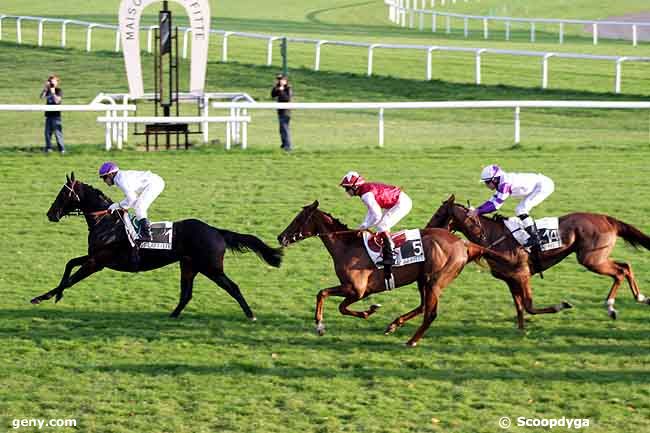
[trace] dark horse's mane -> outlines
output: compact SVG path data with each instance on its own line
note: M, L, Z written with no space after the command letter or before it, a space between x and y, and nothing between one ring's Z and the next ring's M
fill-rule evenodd
M88 190L93 193L98 197L96 198L102 199L107 202L109 203L113 203L113 201L102 191L92 186L92 185L81 182L78 184L82 185Z
M320 209L319 210L319 211L328 217L333 221L333 223L337 225L339 229L347 231L348 230L350 230L349 227L331 214L327 212Z

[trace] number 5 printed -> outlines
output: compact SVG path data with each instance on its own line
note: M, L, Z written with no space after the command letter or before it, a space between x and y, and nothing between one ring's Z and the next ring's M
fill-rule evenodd
M418 256L423 255L423 251L422 244L421 240L415 240L413 243L413 250L415 255Z

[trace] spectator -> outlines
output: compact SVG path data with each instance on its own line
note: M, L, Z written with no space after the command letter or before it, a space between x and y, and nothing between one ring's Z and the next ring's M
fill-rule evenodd
M44 151L48 153L52 151L51 136L54 131L58 147L60 153L64 155L65 151L63 136L61 116L61 112L57 111L45 111L45 147ZM58 87L59 79L57 75L50 75L47 80L41 93L40 97L45 99L47 105L60 105L62 100L63 94L62 89Z
M290 109L277 109L279 124L279 130L282 144L280 148L288 152L292 150L291 136L289 127L290 121ZM292 89L288 82L288 78L282 74L278 74L276 77L276 83L272 90L271 95L274 98L279 102L291 102L292 96Z

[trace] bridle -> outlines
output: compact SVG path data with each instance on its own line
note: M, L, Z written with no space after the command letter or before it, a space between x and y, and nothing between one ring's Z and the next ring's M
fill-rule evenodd
M95 218L99 222L106 215L110 213L108 209L91 212L85 212L79 209L69 212L68 212L66 216L90 216ZM75 190L75 186L78 184L77 180L73 180L69 186L67 182L63 186L69 190L68 195L69 200L73 198L76 202L81 203L81 198Z

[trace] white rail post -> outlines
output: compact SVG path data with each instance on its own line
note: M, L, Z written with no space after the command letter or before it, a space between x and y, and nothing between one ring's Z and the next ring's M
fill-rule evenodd
M559 25L559 43L562 44L563 44L564 40L564 22L560 22Z
M434 13L432 15L432 32L435 33L437 32L437 15L438 14Z
M119 28L117 28L115 34L115 45L114 50L115 52L119 52L120 50L120 33Z
M368 48L368 53L367 72L367 76L371 76L372 75L373 65L373 52L375 47L379 46L379 44L371 44Z
M128 140L128 123L126 122L121 122L122 126L121 128L122 136L122 140L125 144ZM124 94L122 100L123 106L127 107L128 103L128 94ZM128 118L128 110L124 109L123 111L123 115L122 115L124 119Z
M379 109L379 142L378 146L383 148L384 144L384 109L383 107Z
M183 33L183 47L182 58L185 59L187 58L187 54L189 41L188 35L192 30L191 26L190 28L185 29Z
M269 37L267 41L267 66L271 66L272 64L273 43L276 40L280 38L278 37Z
M520 144L520 106L516 106L515 109L515 116L514 135L515 144Z
M21 25L22 17L18 17L16 20L16 26L17 42L18 44L22 44L22 32Z
M247 149L247 122L242 122L242 141L241 146L242 144L242 149ZM247 109L243 109L242 112L244 116L247 116Z
M436 46L432 46L427 49L427 55L426 76L426 80L429 81L432 79L432 52L438 49L438 47Z
M595 21L592 25L593 31L592 29L593 37L593 45L597 45L598 43L598 25Z
M202 114L205 119L209 118L209 96L204 94L203 97L203 107ZM204 144L208 144L209 140L209 131L208 133L209 124L207 120L202 123L202 135Z
M548 59L556 54L554 53L546 53L543 58L542 67L542 88L545 89L548 87Z
M536 26L535 22L530 21L530 40L531 42L535 42L536 36Z
M622 64L626 59L627 61L627 57L621 57L616 60L616 65L615 86L615 93L621 93L621 89L622 69Z
M464 22L464 37L467 38L468 38L469 34L468 23L468 18L466 17L465 16L463 20Z
M110 151L112 146L111 135L111 131L110 122L107 121L105 124L105 149L106 151ZM111 112L112 111L108 110L106 112L106 116L109 117L111 116Z
M120 124L117 120L117 111L115 110L111 110L111 116L115 118L115 122L111 122L112 137L113 141L117 143L118 150L119 149L121 149L121 145L120 140L121 137L119 133L119 124ZM113 106L114 108L114 103Z
M86 51L89 52L91 51L92 37L92 28L96 26L96 24L89 24L87 28L86 35Z
M328 42L325 40L320 40L316 43L315 52L315 57L314 70L319 72L320 68L321 50L322 45L326 44Z
M636 47L638 42L637 31L637 26L638 25L634 24L632 26L632 40L633 46L635 46ZM0 21L1 23L1 18Z
M405 0L400 0L400 5L401 3L400 10L400 23L401 27L406 27L406 17Z
M46 20L47 19L43 18L39 20L38 29L38 40L37 44L39 47L43 45L43 25Z
M510 39L511 35L511 23L508 19L506 22L505 31L505 38L508 42Z
M444 18L446 18L446 32L447 34L451 34L451 19L449 15L448 15Z
M486 39L487 40L489 35L488 32L488 19L484 17L483 20L483 29L484 39Z
M70 20L65 20L62 22L61 33L61 47L65 49L67 37L66 29L67 31L67 24L68 24Z
M476 55L475 68L475 76L476 84L479 85L481 84L481 54L487 50L485 49L478 49L475 54Z
M147 31L147 51L148 53L152 53L153 45L153 30L158 27L157 25L153 25L149 27Z
M391 22L395 23L395 10L396 12L395 6L391 5L389 8L389 13L388 18Z
M423 31L424 27L424 15L422 10L420 10L419 13L419 31Z
M223 36L222 51L222 62L227 62L228 60L228 38L232 32L225 32Z
M410 28L414 28L414 19L415 15L413 7L411 7L410 2L410 0L407 0L407 7L409 15L409 23L408 27Z

